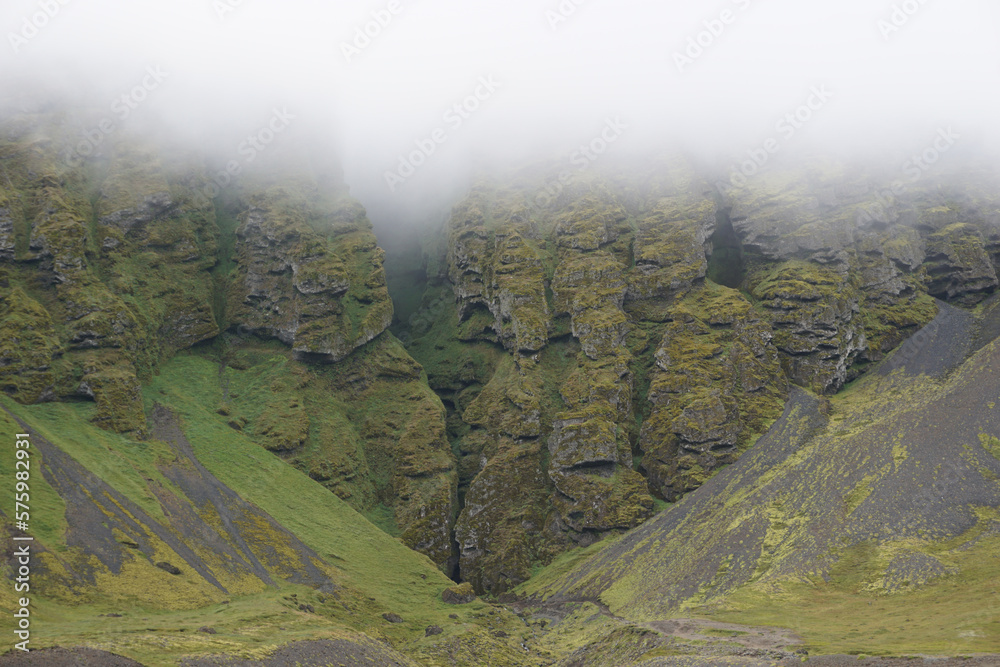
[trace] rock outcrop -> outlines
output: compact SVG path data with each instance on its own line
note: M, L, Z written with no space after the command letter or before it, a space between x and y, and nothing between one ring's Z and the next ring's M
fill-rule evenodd
M399 331L449 409L449 435L459 452L459 496L464 505L456 526L462 576L482 591L502 593L567 546L585 544L643 522L655 508L651 496L674 502L742 455L778 416L791 383L824 395L835 393L936 316L935 298L971 306L997 288L998 230L995 197L986 183L958 194L955 178L943 173L887 200L882 175L844 164L822 162L792 171L765 170L742 189L712 188L706 175L683 159L673 158L638 167L582 173L567 186L521 176L478 186L455 207L444 231L441 255L425 258L430 274L423 304Z
M148 429L144 388L162 365L180 352L211 344L220 362L219 382L226 387L227 400L218 409L231 426L296 466L448 571L455 561L452 537L456 502L456 465L445 432L445 409L423 379L422 370L386 331L393 316L380 250L363 208L348 196L343 184L271 164L266 180L253 173L213 201L204 195L211 190L205 165L195 156L120 132L111 137L91 159L70 159L73 133L65 118L8 123L1 146L6 177L0 193L0 389L24 404L69 399L93 400L92 422L107 430L142 438ZM229 385L241 384L235 374L258 379L260 386L229 393ZM282 358L281 377L266 375L274 358ZM281 341L270 357L258 355L270 339Z
M162 358L219 334L213 307L211 270L216 264L217 236L210 202L197 199L162 167L154 149L135 140L115 142L104 168L91 173L62 160L60 143L27 133L10 136L0 229L5 230L2 255L6 312L2 326L24 330L15 339L30 335L33 344L8 350L8 362L2 370L8 392L20 401L31 402L76 396L91 398L98 404L94 420L112 431L142 433L146 426L140 388ZM88 188L98 193L91 201Z
M347 201L326 210L320 209L313 203L321 196L296 193L290 185L272 189L254 197L236 232L236 253L237 273L231 292L230 321L264 338L275 338L288 345L303 359L332 362L341 361L356 348L372 340L388 327L392 318L392 307L386 287L382 253L361 208Z

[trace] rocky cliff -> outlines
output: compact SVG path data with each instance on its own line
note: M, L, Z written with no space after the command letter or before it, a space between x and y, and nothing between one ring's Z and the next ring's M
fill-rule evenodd
M935 298L965 306L976 305L996 288L998 221L995 183L975 169L931 175L886 199L890 184L882 172L819 160L788 171L772 168L741 189L716 185L709 172L678 156L637 167L593 169L566 179L555 171L531 170L482 183L455 207L437 241L425 244L428 287L419 310L397 328L449 410L449 435L459 457L461 511L456 528L462 577L498 594L528 578L534 564L549 562L555 553L641 524L656 510L656 498L674 503L741 456L780 414L791 384L833 395L936 316Z
M55 605L192 611L247 598L227 626L244 658L254 658L244 629L294 612L304 638L335 628L358 647L383 638L422 664L550 664L589 644L589 615L553 645L504 610L488 608L473 595L533 593L531 604L592 604L600 623L624 622L607 611L641 605L629 624L724 602L764 609L757 597L815 576L840 580L856 561L865 564L864 591L896 592L960 571L995 522L995 423L978 415L994 408L990 343L1000 331L993 301L1000 261L1000 184L993 168L965 158L900 187L891 170L822 160L765 170L741 189L720 184L710 169L678 155L570 172L539 166L483 180L455 205L442 227L388 261L363 208L293 147L219 193L203 156L123 132L83 159L74 150L81 123L47 113L7 118L0 127L0 378L7 425L37 434L42 465L39 581ZM924 523L907 491L934 484L943 462L933 430L961 430L960 473L976 482L957 505L921 495L937 515ZM420 295L393 324L392 279L423 277L393 295ZM967 417L917 423L924 408ZM142 636L133 655L155 655L156 637ZM189 656L218 654L198 642ZM94 638L74 625L67 636ZM250 610L261 595L264 617Z
M218 409L233 426L287 460L446 569L454 558L451 539L455 500L455 462L444 434L444 408L422 378L422 371L386 330L393 316L379 247L362 207L346 195L345 187L281 165L211 199L213 187L202 159L126 134L111 136L96 154L85 160L73 152L75 125L60 116L17 117L6 124L0 148L4 178L0 186L0 300L0 331L4 332L0 384L6 393L22 403L90 399L96 406L93 422L111 431L143 438L148 430L142 388L177 352L207 345L220 361L219 382L247 389L227 392ZM272 339L281 342L274 352L288 357L278 370L247 350Z

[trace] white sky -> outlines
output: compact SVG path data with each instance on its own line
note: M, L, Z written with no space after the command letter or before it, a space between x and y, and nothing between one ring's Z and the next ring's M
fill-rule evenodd
M629 124L620 146L640 148L662 141L678 141L711 157L720 152L739 154L775 134L775 122L805 102L813 86L825 85L834 95L793 139L805 144L862 150L883 139L922 147L938 127L951 124L978 141L995 140L1000 71L1000 4L994 0L714 0L709 2L636 0L461 0L395 0L401 10L350 64L341 50L376 12L388 10L390 1L220 0L4 0L0 4L0 77L39 81L86 94L99 109L141 81L145 68L157 65L170 74L146 105L190 134L255 131L277 105L297 115L299 124L337 140L350 185L366 204L381 196L415 200L456 180L473 156L523 158L558 155L594 138L608 117L619 117ZM441 126L448 138L412 179L390 196L383 176L420 140ZM443 116L452 105L473 93L484 75L502 84L460 127L448 127ZM679 72L673 57L725 10L733 19L694 62ZM15 52L10 39L47 6L59 10ZM878 26L902 6L916 12L886 40ZM561 6L576 8L555 30L548 17ZM4 83L0 97L16 96L18 83ZM220 17L218 6L239 4Z

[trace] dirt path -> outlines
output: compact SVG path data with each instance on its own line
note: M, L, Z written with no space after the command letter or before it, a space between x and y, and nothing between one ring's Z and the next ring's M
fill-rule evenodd
M653 622L642 625L665 635L684 640L695 640L711 642L727 642L736 643L751 649L787 651L792 650L801 643L801 639L791 631L783 628L761 627L753 627L705 620L689 619L675 619L664 621Z

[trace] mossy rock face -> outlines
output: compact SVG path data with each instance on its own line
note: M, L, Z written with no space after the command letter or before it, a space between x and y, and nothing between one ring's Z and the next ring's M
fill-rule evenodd
M465 339L494 338L483 334L486 326L490 327L498 340L508 349L528 353L540 350L548 340L549 313L546 299L542 261L530 237L533 232L522 220L526 216L517 201L508 208L487 208L491 216L489 221L484 217L482 196L475 192L464 204L457 207L449 227L448 274L454 288ZM494 216L510 222L502 226L494 221ZM483 319L484 311L489 311L492 322Z
M903 271L908 272L914 271L919 268L926 258L926 243L917 230L912 228L894 226L883 236L879 243L871 245L875 251L879 251Z
M833 393L932 319L937 310L927 295L962 305L974 305L997 288L996 264L990 239L996 237L996 179L974 168L936 171L915 183L887 182L884 174L869 166L814 160L798 170L769 169L744 190L725 190L724 203L752 264L744 285L774 317L775 343L782 352L786 371L793 381L821 392Z
M554 233L556 242L560 247L583 251L593 251L614 242L624 233L631 231L626 210L617 202L598 191L573 200L554 219L555 228Z
M34 403L54 396L56 378L52 367L56 357L62 354L63 350L49 313L41 304L27 296L21 288L0 289L0 384L5 392L22 403Z
M964 305L974 305L996 290L998 283L996 268L985 246L985 241L980 231L970 224L955 223L929 236L927 240L927 258L925 265L927 276L927 291L931 295L944 300Z
M465 507L456 524L456 537L460 550L462 577L478 591L490 591L498 594L509 590L530 577L532 563L542 557L546 537L542 532L546 518L546 500L545 479L541 466L538 446L517 447L511 443L507 448L493 455L471 484L465 500Z
M7 183L0 221L0 252L4 265L4 286L23 294L8 301L7 325L24 316L32 320L25 331L32 332L31 359L11 360L12 366L24 368L23 378L9 387L7 391L23 402L85 396L98 400L97 422L108 429L141 432L144 424L137 382L148 378L164 357L218 335L210 270L216 264L217 236L213 206L194 192L202 177L196 167L183 174L161 164L155 149L124 133L116 134L103 149L105 160L79 166L62 158L74 134L64 127L65 119L51 119L8 146ZM41 365L41 356L51 355L51 363Z
M496 373L465 410L462 417L466 424L483 429L492 438L498 441L505 439L520 440L538 438L541 433L541 408L540 404L541 382L537 368L530 358L516 356L505 358L498 367Z
M710 252L709 239L714 231L716 218L715 207L711 201L694 198L688 195L658 200L652 211L640 220L635 245L635 267L632 273L629 289L629 299L642 303L648 301L664 301L679 289L686 288L704 278L708 269L707 256Z
M626 288L624 269L611 255L601 252L569 256L559 264L552 285L556 306L559 312L571 315L571 333L579 339L586 355L593 360L615 355L622 345L631 327L623 310Z
M831 395L883 358L934 317L938 309L928 291L957 302L972 303L993 288L989 265L1000 256L995 186L935 177L888 195L883 173L830 160L809 160L802 169L767 168L744 189L713 186L682 157L656 159L643 167L608 166L577 174L569 181L539 167L476 186L454 209L442 235L423 246L425 265L433 268L423 302L399 329L449 409L448 431L460 463L459 498L469 502L459 519L462 574L484 591L567 547L618 531L649 516L650 494L677 501L738 460L779 414L791 382ZM525 452L537 452L545 480L527 473L519 495L498 492L506 471L493 464L515 456L526 472ZM518 514L531 502L533 515L547 517L538 540L527 539L501 518ZM507 571L492 555L508 552Z
M372 340L387 328L392 318L392 306L385 283L383 263L384 253L377 247L369 222L352 217L349 210L320 208L308 195L308 187L274 187L255 196L237 231L236 255L237 269L230 293L230 325L239 325L262 337L275 338L290 346L305 359L332 362L341 361L354 349Z
M577 366L559 390L564 409L551 420L549 476L555 488L551 501L558 514L554 523L574 542L587 544L595 535L632 527L650 516L653 504L640 475L632 471L632 449L626 425L633 419L633 378L629 367L633 357L624 344L633 327L623 308L628 286L624 267L612 253L605 250L579 252L565 251L555 272L552 287L557 310L571 315L571 333L579 341L583 354L577 359Z
M218 236L214 207L194 189L200 182L199 175L174 171L179 167L162 165L155 148L124 140L117 148L106 179L102 183L94 214L97 219L95 243L99 242L103 253L101 268L109 278L109 287L131 306L146 338L155 342L159 349L150 351L147 365L154 365L160 356L166 356L216 336L219 331L213 306L213 284L209 273L217 264Z
M410 317L411 351L426 367L431 385L445 398L450 409L449 431L460 458L460 496L466 502L457 524L462 576L475 584L476 590L501 593L529 576L532 567L574 544L589 544L601 536L630 528L651 517L654 503L642 476L633 469L636 392L629 341L636 330L635 320L627 311L633 282L644 275L632 268L632 252L637 252L635 215L610 182L588 176L553 199L534 189L478 187L453 210L442 260L455 304L454 311L435 286L429 289L421 307ZM696 195L661 190L676 199L658 198L639 212L665 226L679 216L677 242L650 249L647 263L654 266L649 299L704 278L706 262L705 243L714 220L711 204ZM679 266L690 254L689 235L700 238L694 269ZM500 343L507 353L498 360L490 343ZM549 201L543 211L526 203ZM445 353L459 364L438 363ZM647 241L655 234L647 224ZM429 325L436 312L439 324Z
M708 283L688 294L672 311L673 321L666 325L662 339L654 354L655 365L649 387L650 413L642 427L640 441L644 456L642 465L651 487L662 497L672 501L701 485L711 474L725 464L733 463L749 445L754 434L760 433L779 415L787 382L783 375L768 323L738 291Z
M855 238L858 216L863 209L866 194L874 190L872 183L860 172L829 161L818 160L804 168L792 170L765 170L754 178L748 186L740 189L722 188L720 195L745 252L762 256L770 261L781 261L795 258L812 260L824 263L845 261Z
M821 393L834 392L848 381L850 369L859 353L867 349L867 343L860 320L860 297L847 271L838 271L810 261L792 260L775 265L763 265L751 271L748 282L752 287L752 295L767 310L774 332L774 344L783 354L782 361L790 378Z
M146 417L143 409L141 385L135 374L127 370L107 369L85 375L81 381L80 392L93 397L97 405L97 413L92 421L100 427L119 433L129 433L144 434L146 429Z
M423 379L421 369L392 336L386 334L365 345L337 364L313 364L300 361L292 350L276 342L265 343L255 338L231 339L223 379L231 397L222 409L227 419L246 424L240 430L318 482L408 546L426 555L445 572L456 562L451 538L456 510L457 465L447 439L444 407Z
M446 604L461 605L468 604L472 602L477 598L473 587L470 583L466 582L461 584L447 588L442 593L442 599Z

